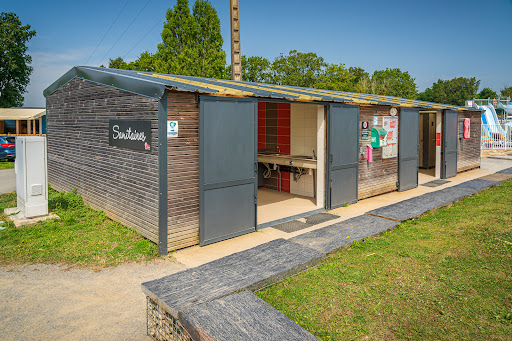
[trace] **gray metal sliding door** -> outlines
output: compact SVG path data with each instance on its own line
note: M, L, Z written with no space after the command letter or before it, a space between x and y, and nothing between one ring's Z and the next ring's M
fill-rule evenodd
M419 110L417 109L401 108L399 116L399 147L398 154L399 158L398 171L398 191L403 191L418 187L418 172L419 136Z
M200 200L199 204L200 220L199 234L201 246L240 235L256 230L257 182L257 140L256 127L257 101L249 99L225 99L216 97L200 96L200 142L200 173L199 190Z
M354 106L339 104L331 104L329 107L329 113L327 118L328 126L328 142L327 149L328 153L327 180L327 208L332 209L350 203L356 202L358 198L358 177L359 123L359 106Z
M443 154L442 158L443 162L442 171L442 179L453 177L457 175L457 156L458 122L458 111L446 110L444 111L443 126L443 134L442 138L443 142L442 149Z

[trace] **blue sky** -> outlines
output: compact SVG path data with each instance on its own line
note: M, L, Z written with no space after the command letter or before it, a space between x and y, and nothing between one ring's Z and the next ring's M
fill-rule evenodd
M260 0L256 1L240 0L241 41L243 54L263 56L270 59L294 49L303 52L315 52L331 63L343 63L347 66L359 66L370 72L379 69L398 67L412 75L421 91L439 79L449 79L460 76L481 79L480 89L487 86L497 91L507 85L512 85L512 0L490 0L486 2L469 0L432 0L428 1L376 0L342 1L312 0ZM122 57L131 61L144 51L154 52L159 42L166 9L174 6L176 0L141 0L37 1L3 0L0 11L16 13L24 24L30 24L38 35L29 42L29 53L32 57L34 70L25 97L25 106L44 106L45 102L41 91L75 65L93 65L108 64L108 58ZM229 57L229 0L210 0L220 16L225 51ZM121 13L103 41L98 44L122 9ZM97 45L97 51L91 56Z

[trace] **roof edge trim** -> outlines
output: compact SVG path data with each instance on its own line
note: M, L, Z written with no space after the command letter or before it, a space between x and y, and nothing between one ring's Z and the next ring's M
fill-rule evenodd
M165 91L165 85L159 83L146 80L142 80L138 78L133 78L125 75L121 76L117 74L109 72L107 68L104 70L99 71L91 68L80 66L75 66L49 86L43 91L43 95L46 97L50 95L66 84L71 80L76 77L82 78L91 81L108 86L114 87L119 89L138 94L148 97L158 99L162 98Z

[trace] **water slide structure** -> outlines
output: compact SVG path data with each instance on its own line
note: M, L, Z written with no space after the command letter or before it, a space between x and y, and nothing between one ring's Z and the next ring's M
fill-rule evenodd
M495 109L495 106L504 110L506 118L512 115L512 104L509 99L505 100L480 100L476 99L472 101L472 106L483 111L481 115L482 128L482 143L487 143L491 144L495 147L507 148L512 146L512 121L507 120L501 124Z

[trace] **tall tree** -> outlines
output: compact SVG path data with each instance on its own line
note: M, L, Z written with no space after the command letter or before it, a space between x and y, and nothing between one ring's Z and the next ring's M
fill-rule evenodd
M323 58L318 56L314 53L304 53L293 50L286 56L282 54L275 59L271 67L273 75L273 82L277 84L305 87L313 87L326 64Z
M1 12L0 17L0 107L22 106L24 99L23 95L30 80L30 75L34 69L30 65L32 59L27 53L27 43L37 33L33 30L30 30L31 26L27 25L23 26L17 15L13 13L9 13Z
M478 98L483 99L489 99L487 98L493 99L498 97L498 94L490 88L486 87L487 88L483 88L477 96Z
M163 42L158 45L157 57L155 62L156 72L185 75L194 75L194 69L193 64L197 62L197 55L195 55L195 44L194 37L196 34L196 27L194 19L190 12L188 0L178 0L173 9L168 9L166 13L166 21L161 35Z
M404 72L397 68L392 69L386 68L386 70L379 70L375 71L372 77L376 82L382 84L384 91L383 95L412 99L416 98L417 94L415 79L411 77L407 71Z
M512 100L512 86L505 86L504 88L500 90L500 93L502 97L510 97Z
M156 54L154 64L156 72L184 75L218 78L222 78L226 61L226 55L222 47L223 41L220 29L220 21L216 11L208 0L196 0L193 7L193 13L190 12L188 0L177 0L176 5L166 13L166 21L162 34L162 43L158 45L158 50Z
M244 81L264 83L268 83L272 82L271 77L271 64L269 60L263 57L257 56L246 57L245 55L242 55L241 61L242 71L242 80ZM229 73L229 79L231 76Z
M125 62L121 57L114 59L109 59L109 68L114 68L121 69L142 71L151 72L155 72L155 56L147 51L144 51L138 58L138 59L129 63Z
M423 93L419 94L419 99L432 102L447 104L451 104L461 106L465 105L465 101L476 97L480 81L474 77L470 78L460 77L449 80L443 80L439 79L431 88L426 89Z
M356 76L346 68L344 64L340 63L341 64L328 64L325 68L322 73L320 73L316 81L313 85L313 87L321 89L333 90L340 91L354 91L354 81Z
M193 7L193 15L195 23L194 38L195 42L194 46L197 51L193 54L197 56L197 60L195 64L196 68L193 75L204 77L217 78L221 78L223 73L226 61L226 54L222 48L223 40L221 33L219 18L215 9L208 0L196 0Z

